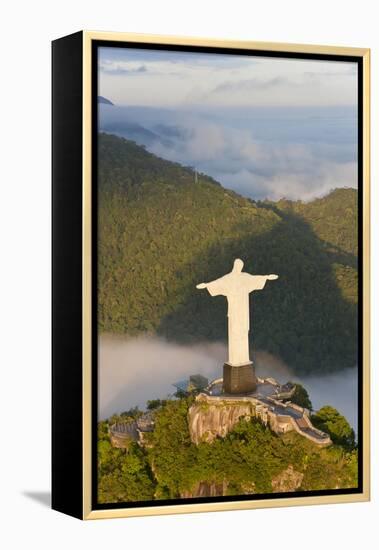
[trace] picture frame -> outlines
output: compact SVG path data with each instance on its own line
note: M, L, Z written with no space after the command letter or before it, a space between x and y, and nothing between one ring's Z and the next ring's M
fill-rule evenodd
M52 198L53 225L52 279L52 508L80 519L100 519L100 518L131 517L140 515L191 513L194 512L252 509L271 507L368 501L370 492L370 357L369 358L370 324L370 49L353 47L319 46L319 45L282 44L280 43L175 37L176 36L140 35L141 34L83 31L52 41ZM247 147L246 143L252 148L248 150L264 158L269 157L268 164L270 164L276 153L271 147L270 153L265 153L270 141L266 133L281 132L280 128L288 128L288 120L284 118L282 127L277 126L265 127L263 122L257 123L262 132L259 150L256 143L238 141L242 135L246 136L246 129L240 120L252 109L247 100L256 92L261 104L258 103L257 109L263 109L265 102L270 101L270 93L277 84L282 93L288 93L288 97L295 97L300 104L306 93L317 88L319 96L326 102L333 95L334 101L337 101L338 93L344 92L345 81L333 68L345 63L351 73L348 76L356 79L356 89L352 84L355 108L347 116L344 103L332 126L320 126L318 147L320 149L324 138L328 145L323 149L320 157L309 158L309 151L295 140L290 144L295 151L294 155L303 154L302 161L307 166L307 162L313 163L314 166L328 158L328 169L336 169L330 160L337 150L340 164L349 162L351 167L354 164L356 187L350 192L354 195L352 204L356 204L356 210L348 203L346 207L357 222L356 241L351 246L355 246L356 253L344 249L344 244L340 244L340 227L337 225L335 242L329 242L325 236L319 236L317 222L312 226L312 235L309 233L309 239L313 238L313 229L316 227L318 240L304 241L305 248L309 243L315 243L311 251L304 254L311 257L312 262L320 258L313 250L321 251L322 258L329 253L327 269L334 273L333 283L343 281L338 289L338 304L341 304L341 312L352 311L351 332L343 320L333 322L331 330L338 325L339 331L334 338L337 348L346 349L346 342L353 342L350 357L345 356L341 350L341 361L347 361L350 367L353 367L349 362L353 354L357 354L354 391L357 399L356 412L357 423L355 430L358 438L348 449L333 438L335 434L323 431L328 430L328 422L332 420L324 419L324 424L311 425L307 407L294 404L293 414L296 416L296 410L301 411L303 422L309 422L305 428L296 428L296 418L292 421L290 412L280 409L280 413L274 408L287 406L291 398L280 398L279 393L284 391L284 386L274 382L276 393L270 393L268 398L270 401L265 409L266 397L260 393L252 398L253 386L268 384L267 378L253 376L249 361L249 341L246 335L247 349L245 355L240 355L244 329L236 320L231 328L231 309L229 309L229 360L226 359L220 363L220 375L223 367L223 385L220 395L212 391L215 386L207 385L209 381L204 382L201 390L196 385L204 373L199 370L199 378L195 380L195 373L187 368L188 379L197 390L189 397L190 391L182 386L176 386L176 394L167 400L177 404L181 397L188 400L188 407L196 405L196 415L201 410L217 407L212 400L221 399L221 406L231 406L230 403L225 405L228 398L230 401L251 396L249 408L254 400L254 414L258 417L258 409L279 420L288 413L289 422L295 426L295 431L303 429L303 436L307 431L304 454L301 456L303 466L297 473L303 480L308 466L304 465L306 461L317 461L309 450L312 443L317 449L322 447L321 438L327 438L327 449L320 459L320 464L336 464L337 458L333 459L330 449L335 447L338 454L338 460L344 462L344 470L334 474L333 487L318 488L316 481L308 482L310 489L297 485L295 488L276 490L274 488L286 482L296 469L289 463L286 474L279 479L277 474L271 479L273 490L259 489L260 486L255 477L253 482L249 477L251 489L241 494L241 488L246 480L225 480L227 488L218 489L215 481L212 489L207 486L204 494L200 491L201 480L196 482L196 491L193 494L184 487L190 482L186 479L177 493L170 489L167 481L159 483L159 475L161 479L168 474L163 472L164 468L159 472L158 457L163 457L163 449L158 449L156 455L149 449L155 445L148 434L146 437L147 443L141 443L141 432L145 432L138 427L138 419L147 419L145 411L139 411L134 419L129 411L128 420L122 423L119 417L113 424L108 420L103 446L107 453L109 448L109 464L112 464L113 458L125 462L123 443L117 444L117 438L123 439L123 431L130 429L124 426L133 426L139 435L131 444L134 445L136 456L134 463L131 459L128 480L136 484L136 487L146 482L146 491L141 491L135 500L122 501L122 497L110 496L119 493L117 488L112 492L115 479L110 465L105 475L110 477L101 485L103 493L99 497L100 478L98 459L99 445L98 435L100 417L101 392L104 382L99 369L102 342L99 343L99 335L102 330L116 333L125 326L129 327L130 335L135 336L154 333L156 327L151 319L155 318L154 300L148 302L139 296L140 310L137 308L134 316L134 325L129 317L126 321L125 310L121 304L109 314L110 309L103 313L103 301L108 300L107 289L114 303L120 304L120 295L112 294L114 288L120 284L115 275L112 286L107 278L107 285L102 281L105 269L109 269L106 259L111 246L119 246L121 232L115 241L103 240L104 216L109 215L110 202L102 209L105 203L104 195L99 195L99 177L103 182L115 181L116 174L121 174L119 180L125 177L120 159L139 154L141 170L144 171L149 158L154 165L151 173L138 181L142 185L146 181L148 186L151 173L156 173L156 181L166 177L164 170L167 170L171 186L175 178L192 178L191 185L203 186L210 193L215 189L215 174L221 174L220 164L216 164L226 149L216 149L223 138L228 140L222 146L227 148L232 146L232 138L240 147ZM109 81L101 80L99 72L110 73L115 91L122 88L122 78L130 78L132 73L142 76L146 79L135 79L133 82L129 80L126 89L139 117L143 110L138 111L138 104L135 98L146 99L146 111L150 109L150 117L153 111L155 94L148 88L151 83L157 83L156 93L164 103L168 112L176 114L175 94L183 93L186 100L192 106L193 96L196 95L196 102L202 102L208 107L204 111L199 111L198 120L213 108L214 97L219 111L212 111L212 124L207 135L205 126L198 126L206 138L202 141L188 143L188 135L193 135L196 129L188 127L183 130L179 125L174 127L174 116L169 124L163 128L162 118L157 117L154 121L155 126L137 126L134 120L134 127L125 134L125 128L121 131L122 116L121 110L109 119L100 120L99 95L105 103L113 103L102 96L100 87ZM192 296L181 311L169 323L167 320L165 327L168 326L168 335L177 334L172 332L172 327L179 332L181 314L184 320L181 334L186 331L202 340L191 323L187 321L191 312L198 322L201 313L204 316L211 310L213 298L210 297L206 307L198 301L205 300L205 287L212 296L220 293L228 297L229 308L232 308L229 290L212 290L211 283L201 283L201 279L191 281L191 286L186 286L186 291L192 287L194 298ZM260 216L264 212L261 223L268 223L277 213L278 204L270 195L268 200L263 199L256 200L245 193L238 174L234 180L229 173L231 194L228 190L225 193L227 201L241 201L237 207L248 209L258 207ZM244 76L245 60L257 61L257 66L261 67L262 60L275 60L276 66L286 62L288 68L292 62L319 62L320 74L308 74L309 67L295 74L293 86L288 92L290 78L282 70L277 73L264 72L266 69L254 69L259 76ZM219 257L222 246L228 237L220 237L221 249L211 249L211 253L204 259L204 256L192 256L189 263L191 267L181 273L178 267L176 279L169 279L176 290L161 292L167 296L167 301L182 292L179 282L181 277L190 277L188 274L194 265L202 265L205 281L206 279L207 266L214 258ZM156 205L159 201L165 205L154 214L154 220L161 225L155 225L151 231L172 225L169 193L161 198L159 193L151 199ZM167 78L169 82L183 81L187 85L191 78L202 78L200 85L201 95L195 87L186 96L178 83L174 91L167 89L167 97L162 86L159 85ZM190 157L189 153L195 146L205 150L210 147L212 138L218 143L215 146L217 159L202 163L200 156ZM263 422L263 415L259 420L251 420L267 439L272 432L276 442L281 442L283 437L280 429L276 431L267 419ZM301 343L315 334L322 348L329 351L329 340L325 345L322 339L324 336L325 327L318 332L316 328L312 328L311 332L299 335L299 354L304 353L304 347ZM312 129L325 114L320 114L321 111L306 112L306 118L299 118L293 123L293 127L306 124L308 128ZM139 227L132 234L130 225L124 243L135 240L136 246L140 245L142 255L146 254L146 240L138 242ZM197 454L198 444L211 446L213 441L206 441L207 434L201 433L197 442L195 435L188 445ZM148 63L140 53L156 55L154 69L161 71L159 76L151 76ZM149 131L151 133L159 127L166 132L158 143L153 141L154 147L143 139L158 139L146 137ZM236 258L233 269L242 270L237 256L238 249L234 243L225 254L229 262L231 258ZM288 207L280 203L282 209L280 216L296 216L296 196ZM215 329L213 341L218 342L226 329L226 313L220 315L220 332ZM233 127L225 122L226 114L222 112L229 108L228 117L237 117L237 107L245 110L241 118L241 112L238 114L239 122ZM354 462L356 481L350 487L347 478L347 469ZM120 157L112 153L104 160L104 150L109 152L109 147L115 148L130 147L120 152ZM253 290L263 288L267 280L275 280L276 275L268 275L263 283L255 279ZM250 445L247 432L235 436L239 442L238 445ZM171 66L172 73L163 74L168 67L164 56L177 55ZM225 261L214 277L220 277L233 266ZM330 288L325 286L323 306L329 301L334 304ZM153 275L153 264L149 264L149 278L160 284L161 275ZM249 246L254 246L255 252L267 249L267 242L259 245L249 240ZM132 473L137 460L136 471L142 471L139 459L147 469L145 477ZM153 352L159 356L162 353L161 361L168 360L165 354L167 352L160 347L153 348ZM137 277L133 278L131 267L127 274L122 273L123 280L134 281L137 286ZM138 52L126 60L117 57L117 52ZM335 135L338 133L340 141L327 141L325 130ZM259 325L261 333L268 334L270 326L264 320ZM280 233L272 233L272 242L278 242L277 249L283 247L283 242L278 241ZM350 295L346 298L346 287L353 284L356 299ZM172 145L173 141L167 132L173 132L174 139L180 141L182 150ZM344 141L341 136L353 136L346 150L341 144ZM141 343L143 348L142 359L137 360L143 362L143 353L147 354L150 345L146 340ZM139 374L148 385L152 370ZM187 66L187 55L197 56L197 62ZM163 419L162 408L153 422L155 429L159 429L159 413ZM214 311L223 311L226 303L223 298L218 298L219 309ZM160 408L167 395L155 395ZM224 80L217 80L214 75L218 70L227 72L223 73ZM250 413L246 412L237 417L250 422ZM291 450L291 437L301 437L298 435L288 436L288 440L282 440ZM162 255L167 244L163 240L157 254ZM129 287L122 287L122 295L127 301ZM112 56L102 58L100 52L112 50ZM147 213L142 208L141 213L135 216L136 223ZM304 302L304 309L319 302L311 300ZM209 98L208 79L212 79L212 98ZM311 180L305 167L304 186ZM221 441L226 433L216 432L215 438ZM239 74L238 89L236 89L233 74ZM221 137L218 132L221 125L228 129ZM117 212L122 212L122 210L115 210L111 212L117 226ZM125 402L125 409L135 407L135 402ZM191 408L186 409L184 418L191 419ZM327 73L321 63L328 63L332 67ZM283 338L272 349L280 349L283 346ZM194 215L200 217L208 215L205 210L200 214L193 210ZM234 92L240 104L231 104ZM338 205L346 198L339 196L334 204ZM145 283L141 291L150 290L149 283ZM234 215L231 209L223 211L222 217L228 212L228 215ZM304 88L301 79L305 73L307 82ZM264 179L267 166L260 166ZM317 215L324 224L324 211ZM286 236L292 235L295 226L291 226ZM113 206L121 199L114 194ZM241 67L230 60L241 59ZM189 204L193 204L193 198L181 197L181 199L190 201ZM320 196L317 186L312 198ZM273 274L275 267L284 264L273 261ZM284 290L278 299L282 304L284 300ZM270 322L278 334L277 326L271 318ZM209 323L204 330L213 334ZM311 344L309 353L315 353L314 344ZM158 468L158 474L155 473L151 460L155 461L155 468ZM296 288L301 287L301 277L296 282ZM176 342L184 354L182 341ZM331 351L330 361L338 361ZM165 419L170 418L170 410L165 411ZM184 227L187 213L182 212L185 221L179 225ZM160 327L163 323L162 310L159 318ZM291 357L291 344L285 358ZM348 340L338 339L345 332ZM216 313L209 313L209 319L217 317ZM279 161L279 168L285 170L282 160ZM232 349L232 334L237 345ZM164 256L170 259L174 258L174 263L179 256ZM129 391L137 391L137 382ZM212 65L213 59L217 59L217 68ZM294 188L301 189L298 179ZM237 318L240 318L241 307L239 304ZM268 294L276 283L270 283ZM183 160L183 155L188 155L188 163ZM290 164L298 158L290 156ZM332 188L326 187L322 191L324 194ZM270 252L270 258L274 258L274 248ZM284 154L291 155L289 146ZM348 178L350 172L340 172ZM241 250L247 251L246 245L241 245ZM309 296L298 290L299 296ZM230 448L233 448L233 438L230 438ZM203 167L209 168L210 178ZM272 472L276 472L279 467L274 465ZM265 179L256 180L260 186ZM195 372L198 364L193 358ZM235 369L244 365L245 371ZM146 308L154 313L145 314ZM148 393L150 402L155 398ZM316 443L308 440L320 438ZM193 167L194 158L199 164ZM304 225L299 234L308 228ZM323 88L323 82L328 82L328 86ZM178 303L182 303L184 298L178 298ZM266 78L261 80L259 71ZM203 402L199 396L203 390ZM198 457L193 464L196 465L200 459ZM223 160L232 162L232 157ZM292 258L287 263L299 260ZM250 267L250 258L245 262ZM304 142L311 139L308 134ZM127 189L130 195L132 193L131 187ZM283 278L279 272L279 283ZM231 77L225 80L225 73ZM336 92L333 87L336 78ZM198 290L192 283L198 283ZM196 300L196 306L193 306L192 300ZM270 340L262 337L264 343ZM325 318L314 316L316 320ZM296 384L291 384L294 392ZM233 431L235 424L227 432ZM103 138L99 137L99 132L102 132ZM174 372L172 382L176 381ZM160 163L162 158L167 164ZM290 174L288 181L293 182ZM125 355L131 361L131 355ZM117 171L112 171L117 164ZM316 171L316 178L321 174ZM208 200L208 195L201 200ZM232 389L239 386L239 391ZM262 422L269 425L262 427ZM213 193L209 199L212 203ZM287 428L282 427L283 434ZM280 201L284 196L275 199ZM264 303L260 306L263 312ZM121 409L112 412L120 413ZM284 144L276 144L279 148ZM325 185L329 185L328 177ZM314 429L313 436L309 433ZM230 66L224 67L230 61ZM145 137L140 137L143 131ZM117 426L122 425L117 432ZM184 75L184 68L188 72ZM313 199L306 199L304 203ZM293 289L293 296L297 295ZM172 405L172 412L176 405ZM303 356L300 355L299 363ZM124 462L119 462L117 467ZM333 103L333 107L339 104ZM189 113L193 117L193 111ZM351 279L343 279L351 276ZM104 64L100 65L102 59ZM246 254L243 257L246 260Z

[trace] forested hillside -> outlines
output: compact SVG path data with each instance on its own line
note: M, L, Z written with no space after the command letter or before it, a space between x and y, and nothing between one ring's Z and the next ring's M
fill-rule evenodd
M208 293L194 288L197 283L214 279L230 270L236 257L245 260L245 270L257 274L278 273L278 281L266 283L265 290L251 294L251 349L264 349L282 358L297 372L325 372L355 365L357 349L357 257L357 192L351 189L338 189L325 198L306 204L286 201L257 203L224 188L210 177L200 174L196 180L192 169L158 158L133 142L102 133L99 138L99 331L134 335L145 332L158 334L177 341L226 340L226 300L222 297L211 298Z
M255 419L242 419L225 438L218 438L211 444L203 442L198 445L191 443L187 419L191 398L166 401L159 405L155 413L155 430L147 435L147 446L142 448L136 443L132 443L128 450L113 448L109 440L108 426L118 420L127 422L142 413L137 410L127 411L120 417L114 417L98 424L98 497L100 503L135 501L216 495L232 495L353 488L357 486L358 465L356 448L344 437L345 431L352 441L354 434L345 419L335 410L327 406L313 417L323 422L327 416L328 422L321 425L338 441L329 448L321 448L294 432L278 436Z

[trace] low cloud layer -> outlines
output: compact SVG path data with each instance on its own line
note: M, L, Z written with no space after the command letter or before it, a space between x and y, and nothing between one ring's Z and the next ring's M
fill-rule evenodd
M163 339L142 337L130 339L106 335L99 337L99 418L103 419L136 406L144 408L148 399L164 398L175 392L173 383L186 378L191 374L201 373L211 379L222 376L222 366L227 357L227 349L224 343L195 344L185 346L167 342ZM258 376L265 377L272 376L282 383L292 380L299 380L309 391L315 410L328 403L344 414L355 430L357 425L357 369L349 369L330 375L304 377L300 380L294 376L290 368L278 358L262 351L256 353L255 360Z
M148 150L163 158L195 167L198 171L212 176L224 186L253 199L267 199L277 200L281 198L308 200L325 195L333 189L339 187L357 187L356 111L352 108L336 109L270 109L251 110L245 113L241 109L209 110L196 109L176 111L100 105L100 129L126 137L146 146ZM130 123L137 124L141 131L130 133Z
M187 346L169 344L162 339L141 337L132 339L123 339L122 337L102 336L99 341L99 410L101 418L105 418L116 412L121 412L135 406L145 407L146 401L155 398L163 398L176 391L172 384L186 378L191 374L199 373L211 378L217 378L220 374L219 366L223 364L223 359L225 355L225 345L216 343Z

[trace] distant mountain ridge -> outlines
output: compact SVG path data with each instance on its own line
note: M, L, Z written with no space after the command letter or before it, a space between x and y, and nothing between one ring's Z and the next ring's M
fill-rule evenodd
M98 96L98 103L100 104L104 104L113 106L114 104L108 99L102 96Z
M132 141L134 141L142 146L149 146L154 143L159 142L168 145L169 140L164 137L162 137L153 131L148 129L137 123L133 122L119 121L116 120L102 125L102 130L107 133L114 134Z
M255 202L226 189L213 179L203 174L196 175L191 168L159 158L134 142L108 134L99 134L99 304L98 315L100 331L124 333L131 335L146 333L158 334L177 341L201 341L226 340L226 304L223 298L212 298L194 288L198 282L211 280L231 269L234 258L241 257L245 262L245 270L256 274L279 273L280 279L262 291L253 293L251 304L251 348L266 350L280 357L297 372L328 372L355 365L357 357L357 192L353 189L337 189L326 197L307 203L286 201L270 202Z

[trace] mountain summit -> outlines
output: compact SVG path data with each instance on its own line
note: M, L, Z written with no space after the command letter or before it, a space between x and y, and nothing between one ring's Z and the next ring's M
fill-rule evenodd
M114 105L111 101L106 98L102 96L98 96L98 104L105 104L113 106Z

